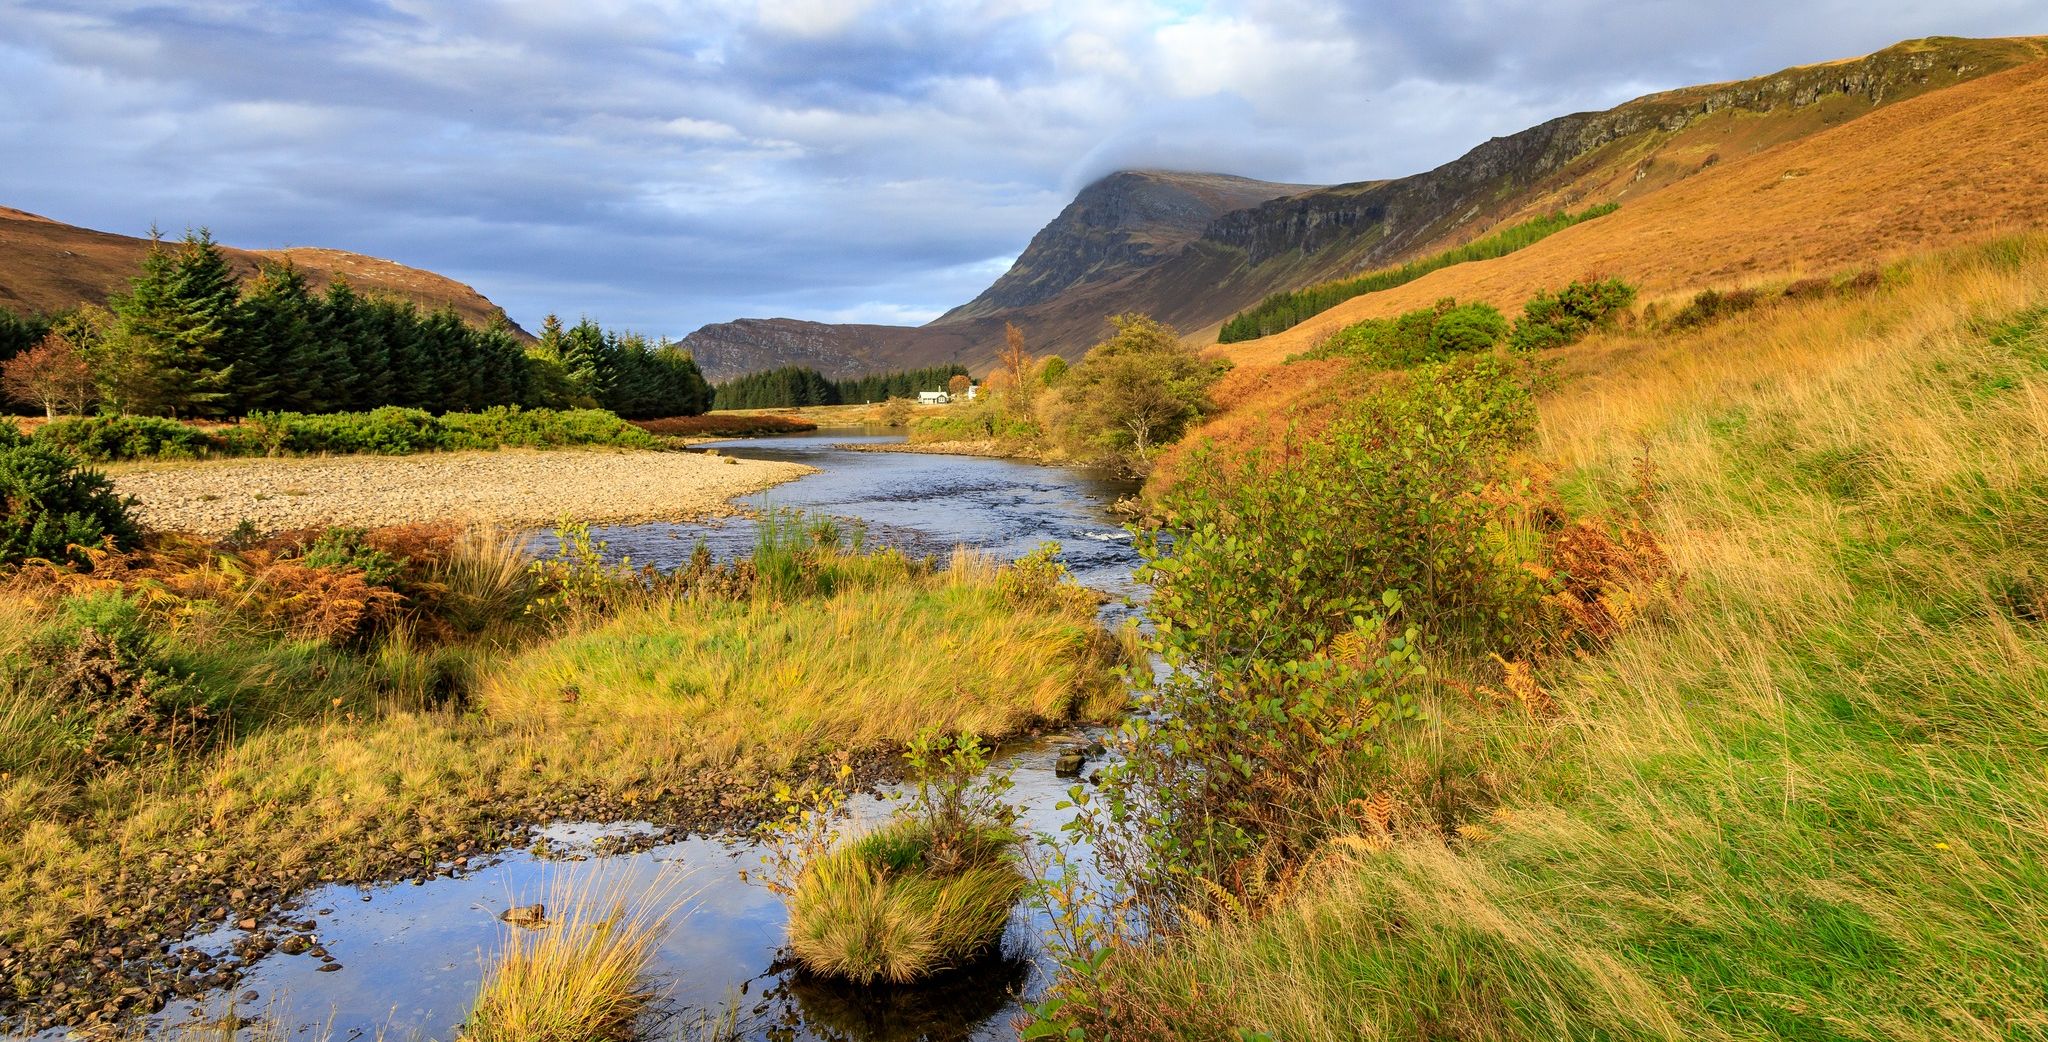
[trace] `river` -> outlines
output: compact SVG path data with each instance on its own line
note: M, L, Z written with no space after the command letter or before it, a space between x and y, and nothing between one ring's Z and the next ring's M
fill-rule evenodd
M304 897L301 915L315 919L317 941L342 968L326 972L309 957L273 954L255 964L232 992L167 1007L158 1024L223 1013L233 1005L244 1015L269 1014L306 1039L453 1039L474 997L487 956L503 942L507 929L495 916L511 905L544 901L560 888L600 884L614 894L668 894L679 906L654 960L652 984L659 995L647 1038L698 1039L697 1020L732 1009L742 1038L771 1042L1014 1039L1020 999L1039 994L1048 979L1042 912L1027 904L1014 911L999 958L925 986L860 988L816 980L795 971L783 958L781 898L738 879L740 869L759 869L759 848L742 837L695 837L629 854L599 854L592 844L623 829L571 824L548 829L549 854L510 850L475 870L414 885L331 886ZM1079 471L972 457L849 451L838 445L901 440L855 432L828 432L717 445L732 455L806 462L820 472L744 501L755 509L788 508L860 522L869 542L937 556L963 545L1009 560L1054 540L1077 580L1113 595L1106 617L1128 614L1136 554L1108 507L1131 487ZM744 556L754 545L753 522L737 518L714 524L648 524L594 529L615 555L666 568L686 559L701 539L720 557ZM1079 734L1007 750L1001 768L1012 770L1027 831L1054 832L1069 813L1056 808L1071 782L1054 777L1051 760ZM190 942L208 950L225 949L238 934L228 928ZM884 803L863 797L855 811L871 818L887 812Z

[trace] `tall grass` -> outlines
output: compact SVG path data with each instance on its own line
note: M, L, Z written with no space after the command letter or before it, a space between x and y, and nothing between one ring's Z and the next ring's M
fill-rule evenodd
M912 822L897 822L845 844L808 865L790 901L789 941L792 953L814 972L845 978L864 985L878 982L905 983L960 965L998 944L1013 906L1025 890L1026 880L1007 856L1008 837L989 842L990 854L949 873L892 868L890 852L929 843Z
M830 595L809 587L780 598L741 590L717 596L639 594L559 627L494 623L471 635L431 612L356 648L287 636L240 620L211 601L167 599L144 618L163 655L220 705L231 726L213 747L94 766L41 687L24 680L27 649L58 620L63 588L0 588L0 794L0 908L0 943L38 952L135 908L176 930L214 906L211 881L229 875L251 890L419 871L463 843L486 847L507 839L507 822L606 809L618 815L665 796L726 800L761 791L772 773L846 751L899 746L925 726L1007 735L1038 721L1111 712L1122 693L1110 671L1124 652L1078 605L1011 599L996 570L974 575L931 574L896 555L842 553ZM475 533L420 582L428 606L452 601L484 620L521 600L521 556L508 541Z
M1115 963L1126 1001L1179 1038L1234 1038L1240 1028L1286 1039L2014 1039L2048 1035L2048 939L2048 639L2042 629L2048 534L2048 239L2032 236L1908 263L1870 298L1776 308L1675 337L1599 337L1563 356L1571 378L1543 403L1538 456L1561 467L1561 486L1577 507L1616 506L1641 483L1640 459L1653 461L1654 522L1689 582L1684 612L1665 627L1635 630L1592 658L1558 663L1539 676L1560 709L1554 719L1484 713L1453 700L1440 706L1430 748L1405 754L1476 758L1499 804L1450 843L1420 839L1334 848L1284 910L1250 923L1219 923L1164 948L1124 951Z
M579 886L557 884L544 904L550 919L541 929L510 927L500 949L490 964L462 1036L467 1042L596 1042L636 1038L635 1023L655 995L644 975L676 909L670 890L660 885L631 897L623 881L598 878Z

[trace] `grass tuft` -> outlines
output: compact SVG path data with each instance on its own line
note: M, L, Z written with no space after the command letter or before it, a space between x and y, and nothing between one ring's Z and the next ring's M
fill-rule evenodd
M968 962L998 944L1014 904L1023 894L1027 882L1009 852L1016 837L993 829L976 832L973 854L950 873L927 870L924 859L932 838L919 821L899 820L859 837L807 865L790 900L788 931L792 951L809 970L861 983L906 983Z
M545 903L548 920L540 929L509 926L503 945L489 966L462 1036L465 1042L594 1042L634 1039L636 1021L654 995L644 976L675 909L660 886L630 902L623 882L598 880L578 889L558 885Z

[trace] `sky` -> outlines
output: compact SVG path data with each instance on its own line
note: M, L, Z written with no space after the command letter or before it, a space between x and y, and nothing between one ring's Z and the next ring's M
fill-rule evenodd
M550 311L660 337L743 316L920 324L983 290L1083 185L1120 167L1208 170L1295 183L1341 183L1424 171L1481 142L1571 111L1605 108L1648 92L1869 52L1910 36L2048 34L2048 5L2036 0L1386 0L1382 2L1106 0L759 0L660 3L631 0L195 0L153 3L0 1L0 204L125 235L202 226L242 247L331 246L432 269L474 285L531 330Z

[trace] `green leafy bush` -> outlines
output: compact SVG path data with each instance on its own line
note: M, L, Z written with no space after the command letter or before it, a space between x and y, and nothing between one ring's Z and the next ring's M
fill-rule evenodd
M349 454L404 455L430 451L485 450L506 447L552 448L578 446L606 446L649 449L662 447L663 440L604 410L553 410L498 406L479 412L435 415L420 409L384 407L365 412L312 414L283 412L253 412L242 423L209 431L159 417L105 416L56 420L38 430L34 439L92 461L113 461L290 455Z
M1518 350L1537 350L1564 346L1576 342L1594 329L1611 325L1618 314L1632 304L1636 296L1635 288L1621 279L1611 278L1572 282L1556 292L1540 292L1525 304L1523 316L1515 323L1509 342Z
M1381 366L1400 367L1490 349L1509 335L1509 324L1499 311L1483 301L1461 305L1446 297L1429 308L1414 310L1394 318L1366 320L1341 329L1298 359L1359 358Z
M66 597L51 622L36 635L12 682L29 684L47 705L55 732L61 736L62 760L72 771L86 771L167 751L191 751L216 737L220 721L217 708L198 684L168 661L159 638L152 634L138 602L116 591Z
M117 547L128 548L140 544L140 531L128 514L129 502L120 498L104 475L81 467L77 459L50 446L25 439L11 423L0 422L0 519L0 564L15 564L32 557L58 561L83 557L74 547L93 547L111 539Z
M1531 595L1506 550L1487 492L1534 421L1528 362L1486 353L1418 368L1373 393L1323 436L1276 455L1253 452L1231 460L1205 448L1161 502L1167 531L1139 533L1154 631L1148 646L1166 666L1158 678L1139 670L1147 704L1114 739L1124 763L1109 769L1098 794L1076 793L1084 809L1074 828L1093 848L1116 887L1153 929L1172 929L1186 912L1244 898L1263 881L1242 875L1248 857L1285 864L1311 850L1341 821L1346 801L1373 793L1388 771L1380 752L1387 726L1412 714L1423 640L1444 644L1484 641Z
M299 556L298 563L313 568L352 569L363 572L365 581L375 585L390 586L402 575L407 562L369 545L365 541L366 531L360 528L330 527L321 533Z
M1762 302L1761 294L1752 289L1737 289L1724 292L1710 288L1700 292L1683 308L1674 314L1666 323L1667 329L1682 330L1707 325L1727 317L1753 309ZM1798 299L1789 286L1786 296Z
M1043 434L1032 420L1008 413L987 402L951 405L942 413L917 417L911 421L909 439L913 443L949 441L1034 441Z
M106 462L148 459L198 459L216 454L223 446L219 439L197 428L166 418L123 415L62 418L44 425L36 431L32 440L89 461Z

